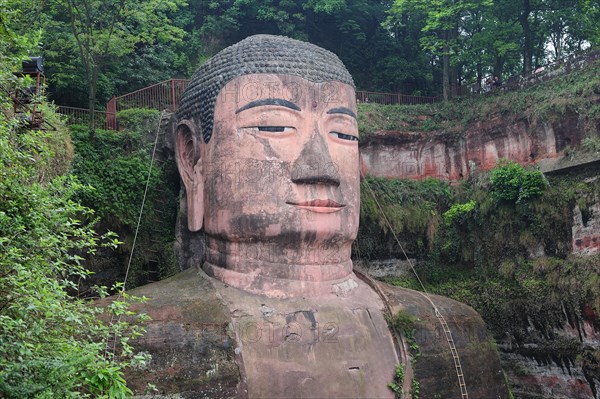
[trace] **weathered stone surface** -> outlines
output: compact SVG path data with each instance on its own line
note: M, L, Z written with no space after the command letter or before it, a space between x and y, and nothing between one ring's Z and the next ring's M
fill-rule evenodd
M591 399L598 398L593 393L585 376L574 364L564 364L560 365L552 361L535 360L529 357L513 352L503 352L501 357L506 369L514 393L518 398L529 399Z
M353 277L355 288L345 295L341 292L315 297L278 299L255 295L218 283L217 288L230 310L238 345L236 349L240 354L249 398L284 398L291 397L314 398L394 398L393 393L386 385L392 381L395 365L400 362L394 348L393 340L383 316L383 303L374 291L363 282Z
M569 319L565 313L565 321L550 332L551 338L533 328L525 343L518 345L513 345L509 342L504 342L500 344L502 362L512 387L514 393L518 398L533 399L551 398L556 399L598 399L600 395L600 383L597 372L593 370L595 362L590 358L585 358L600 349L600 325L598 316L591 307L586 305L583 309L579 319ZM560 354L565 348L572 345L580 353L578 357Z
M454 362L443 328L435 314L431 304L422 293L410 290L379 283L380 287L386 295L393 313L403 312L416 317L415 333L414 338L419 347L420 355L416 359L414 370L416 379L420 384L420 397L433 399L460 398L461 394ZM448 298L431 295L431 299L445 319L451 332L460 360L469 398L509 398L504 376L493 339L488 333L481 317L471 307Z
M194 267L169 279L132 290L131 294L148 296L151 300L137 308L151 315L147 335L133 343L136 349L149 352L154 358L145 370L128 370L126 377L139 398L221 398L234 397L267 398L301 397L308 398L379 398L394 397L386 385L392 381L395 364L410 362L408 358L399 359L384 317L384 304L373 289L355 277L356 286L348 296L331 295L312 298L292 298L280 299L251 294L226 285L205 275L199 268ZM418 318L415 338L422 352L415 365L416 378L421 384L421 398L443 398L460 397L454 365L444 336L428 302L417 292L381 284L393 312L404 311ZM498 356L481 319L471 308L450 299L434 296L435 303L445 315L460 355L471 398L508 398ZM155 384L159 392L153 395L142 395L147 383Z
M585 216L577 205L574 212L572 232L573 242L572 253L580 255L594 255L600 253L600 202L596 202L588 208Z
M469 174L473 168L480 170L492 169L502 157L525 165L542 162L557 158L566 147L579 145L584 136L584 125L575 112L567 114L560 120L532 126L526 119L506 120L497 116L471 125L464 134L455 133L409 132L390 131L374 134L361 143L361 156L368 174L381 177L418 179L432 177L455 181Z
M152 319L147 326L147 333L133 343L137 350L152 354L152 362L143 370L128 370L126 377L129 384L136 394L142 394L148 383L154 384L158 390L158 394L178 394L181 399L204 398L219 398L236 397L240 378L238 367L234 359L234 340L228 331L230 320L228 310L219 299L216 292L204 274L196 268L191 268L168 279L132 290L131 294L151 298L147 303L136 306L136 310L147 313Z
M399 277L411 273L411 264L416 264L416 259L409 259L405 260L395 259L386 259L384 260L370 260L368 261L364 260L354 261L355 268L362 270L370 276L377 279L382 279L390 277Z
M277 299L251 294L226 285L207 276L198 268L192 268L172 278L133 290L131 294L148 296L151 300L137 309L151 315L147 335L133 343L137 350L150 352L154 360L146 370L128 370L127 379L138 394L142 393L147 383L154 383L159 391L158 395L178 395L182 398L214 398L235 397L268 398L301 397L310 398L335 397L340 398L355 397L392 398L393 394L386 385L392 381L395 365L399 363L392 338L382 312L383 304L375 292L354 277L356 286L348 296L333 294L316 298Z

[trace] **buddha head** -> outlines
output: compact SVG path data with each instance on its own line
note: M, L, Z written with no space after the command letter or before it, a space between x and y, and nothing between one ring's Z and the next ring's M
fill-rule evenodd
M176 137L176 160L185 189L188 229L193 232L203 230L206 242L206 259L203 268L208 274L232 286L255 293L277 297L300 295L320 295L348 284L352 272L351 245L357 234L359 213L359 162L357 116L354 85L351 77L341 62L333 53L311 44L279 36L257 35L248 38L221 51L197 70L183 96L177 116Z

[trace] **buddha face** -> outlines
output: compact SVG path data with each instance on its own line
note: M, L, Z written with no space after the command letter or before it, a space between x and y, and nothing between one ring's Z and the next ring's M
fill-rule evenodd
M178 136L178 162L187 193L190 230L198 230L202 224L210 241L227 243L263 243L271 246L270 261L280 263L332 263L350 259L350 245L357 235L359 210L359 161L355 93L351 86L340 82L314 83L294 75L252 74L236 78L226 84L217 96L212 137L207 145L180 132L200 128L189 123L180 125ZM312 247L327 248L318 257L299 255L295 250Z

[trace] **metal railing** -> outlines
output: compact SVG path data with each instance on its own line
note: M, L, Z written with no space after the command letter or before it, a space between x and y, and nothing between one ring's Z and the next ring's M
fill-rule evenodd
M90 121L90 110L88 109L74 107L62 106L58 106L57 113L67 116L67 124L83 124L88 125ZM108 112L96 110L94 112L94 127L98 129L108 129L107 123L111 116L114 118L114 114Z
M96 111L95 128L118 129L117 112L128 109L138 108L176 111L182 95L190 80L178 79L170 79L117 97L113 96L106 105L106 111ZM440 101L440 97L415 96L396 93L389 93L365 91L356 91L357 102L366 103L374 103L386 105L401 104L399 105L427 104ZM89 123L89 110L80 108L59 106L59 113L67 115L69 123Z
M356 97L358 102L363 103L374 103L386 105L406 105L427 104L440 101L440 97L417 96L398 93L389 93L365 91L356 91Z
M114 97L109 102L106 109L116 112L126 109L133 108L143 108L175 111L180 101L182 95L190 80L178 79L171 79L118 97ZM356 91L356 97L358 102L369 103L375 103L387 105L396 104L423 104L432 103L440 100L439 97L416 96L397 93L389 93L366 91Z
M134 108L140 108L176 111L182 95L190 80L184 79L170 79L135 91L121 96L111 98L107 104L106 111L95 111L95 127L117 130L118 122L116 116L118 111ZM600 50L594 50L563 59L545 67L543 71L535 71L525 76L517 76L507 79L500 89L502 91L509 91L533 85L583 67L586 63L600 58ZM385 105L406 105L429 104L441 101L441 96L434 97L409 95L398 93L389 93L357 90L355 95L358 103L373 103ZM59 106L59 113L66 114L70 123L89 123L89 110L80 108ZM476 83L452 87L452 96L476 95L487 92L481 86Z
M140 108L175 111L182 95L190 80L178 79L171 79L135 91L121 96L115 97L108 102L114 101L116 112L127 109L136 108Z
M587 50L567 56L537 68L526 74L520 74L511 76L505 80L500 87L491 87L486 85L485 81L493 77L490 75L484 77L481 83L474 82L452 88L454 97L455 96L485 94L499 91L504 92L512 91L532 86L536 84L550 80L556 77L575 70L579 70L585 65L596 60L600 59L600 49L587 49Z

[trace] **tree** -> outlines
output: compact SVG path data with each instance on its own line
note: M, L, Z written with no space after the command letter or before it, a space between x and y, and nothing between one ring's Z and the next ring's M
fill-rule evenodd
M544 37L547 38L554 51L554 60L560 60L566 54L581 50L583 42L585 42L582 16L580 12L572 12L578 9L579 0L545 0L541 8L541 29Z
M85 220L94 220L90 210L73 200L78 192L87 189L74 178L62 176L69 170L69 133L51 107L43 100L39 105L56 130L49 133L27 127L25 118L15 115L10 90L26 89L31 82L12 73L29 52L37 50L35 43L11 31L9 27L16 13L0 1L0 149L0 397L10 399L33 398L70 398L97 397L124 398L131 394L122 377L122 368L136 362L143 362L143 358L130 356L131 347L122 339L120 351L106 350L106 337L135 337L141 331L133 326L130 335L124 332L132 327L129 323L105 324L97 317L104 309L89 306L89 302L78 296L78 282L89 274L81 265L82 258L104 242L109 246L117 243L111 236L99 237ZM108 310L116 315L128 312L125 301L115 301Z
M526 74L532 71L533 43L532 32L530 22L530 17L532 10L531 0L522 0L522 5L521 12L519 16L519 21L521 25L522 29L523 37L523 73Z
M600 2L593 0L580 0L578 3L578 8L580 10L580 20L582 25L582 29L584 33L584 38L588 40L593 45L600 45L600 24L597 23L600 18Z
M443 75L442 79L443 95L445 102L450 98L451 56L457 52L456 45L460 30L461 21L467 11L475 10L482 6L491 6L491 0L396 0L389 14L394 18L407 13L419 13L425 16L425 23L421 30L423 34L421 41L423 48L442 57Z
M184 35L183 30L173 25L169 14L174 12L181 6L185 4L183 0L150 0L146 1L124 0L55 0L54 19L59 20L65 18L69 24L71 32L71 38L75 43L74 47L78 50L80 60L84 68L88 91L89 109L94 110L96 105L98 79L105 66L110 60L122 58L133 53L136 47L145 44L178 42ZM94 126L94 113L90 112L90 127Z

